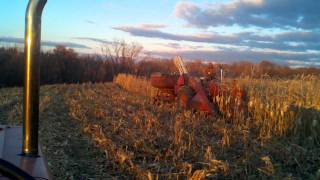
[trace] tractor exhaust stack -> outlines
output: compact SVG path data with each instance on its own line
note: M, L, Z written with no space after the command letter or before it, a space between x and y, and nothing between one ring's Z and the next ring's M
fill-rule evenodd
M25 36L25 69L24 92L24 108L23 119L24 117L23 126L23 141L22 154L25 156L30 156L34 157L38 156L38 140L39 118L39 104L40 70L39 64L40 58L41 36L41 20L42 12L47 0L30 0L28 6L26 13Z

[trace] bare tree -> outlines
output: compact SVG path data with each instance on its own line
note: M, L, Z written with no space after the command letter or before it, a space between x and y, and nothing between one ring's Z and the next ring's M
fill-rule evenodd
M116 74L120 72L133 73L135 61L139 56L143 48L140 44L136 43L133 42L129 44L127 43L123 40L115 40L111 43L108 43L104 44L102 48L101 48L105 58L107 60L111 63L113 74Z

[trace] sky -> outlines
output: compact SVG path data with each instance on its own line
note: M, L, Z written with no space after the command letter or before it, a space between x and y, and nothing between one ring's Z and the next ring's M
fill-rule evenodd
M167 0L150 1L146 0L48 0L43 14L42 25L42 33L43 49L49 49L58 45L62 45L72 48L81 53L101 53L101 48L115 40L124 40L129 43L133 42L141 44L144 48L143 53L168 58L179 54L186 59L202 59L217 62L226 62L249 61L256 62L267 60L280 64L289 65L293 67L310 66L320 66L320 0L195 0L191 1ZM0 46L23 46L24 30L24 15L29 0L0 0Z

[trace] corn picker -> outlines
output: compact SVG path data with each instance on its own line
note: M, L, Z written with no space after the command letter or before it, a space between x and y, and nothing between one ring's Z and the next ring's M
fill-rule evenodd
M216 98L220 96L227 95L231 97L234 101L233 105L238 107L244 104L245 98L245 91L238 86L234 80L233 84L228 86L215 78L206 77L198 78L191 76L188 72L185 66L181 57L179 55L173 59L175 65L179 71L179 75L173 75L157 73L151 75L151 85L158 89L157 94L154 98L156 102L157 101L165 101L170 102L177 101L180 106L185 109L192 109L209 113L210 114L220 114L218 106L216 102ZM212 74L214 73L209 71L207 74Z

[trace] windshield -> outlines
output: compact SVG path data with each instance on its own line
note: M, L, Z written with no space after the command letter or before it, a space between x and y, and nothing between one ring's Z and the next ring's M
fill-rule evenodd
M264 0L184 1L136 1L48 0L33 0L27 1L5 0L0 2L0 124L20 128L22 139L18 150L24 155L40 155L46 159L44 163L55 179L198 179L283 179L288 178L315 179L320 178L319 146L320 140L320 37L319 15L320 3L316 1L285 0L271 1Z

